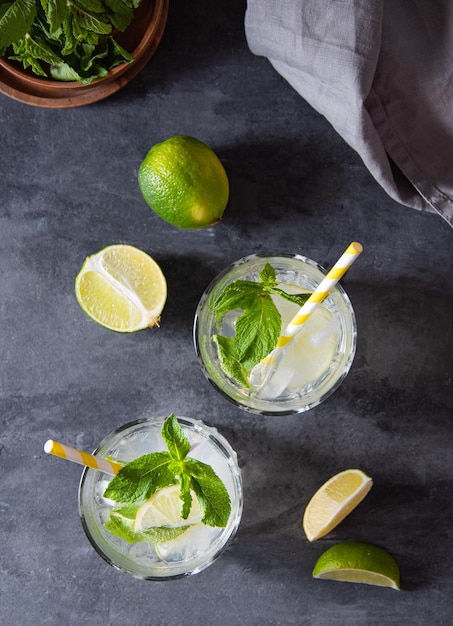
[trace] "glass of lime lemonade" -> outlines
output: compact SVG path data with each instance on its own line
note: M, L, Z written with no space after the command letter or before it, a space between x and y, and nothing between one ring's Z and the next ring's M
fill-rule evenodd
M357 334L355 316L350 300L342 287L338 283L322 303L315 310L283 352L277 368L269 381L261 386L255 385L253 377L254 368L243 370L238 378L224 365L225 357L222 353L227 342L235 342L238 319L245 311L240 307L224 312L220 320L216 310L217 304L228 286L237 281L260 282L260 274L268 263L274 269L276 288L291 294L305 294L305 299L317 287L327 273L317 262L296 254L263 254L250 255L233 263L218 275L206 289L200 300L196 311L194 325L194 344L203 372L212 385L226 398L241 408L256 414L269 415L282 415L300 413L318 405L335 391L348 373L355 355ZM273 293L271 297L281 317L281 332L302 306ZM256 335L259 342L267 322L266 313L260 319Z
M211 467L226 489L231 505L229 517L224 528L201 523L202 514L193 504L185 527L163 527L151 529L152 533L139 533L134 535L134 522L129 518L138 516L135 510L133 517L127 505L118 509L118 503L104 496L106 489L114 477L101 471L84 468L79 487L79 510L83 528L93 547L110 565L137 578L149 580L171 580L198 573L213 563L233 538L239 526L243 507L241 475L236 453L226 439L213 427L209 427L200 421L186 417L177 417L177 421L190 445L189 456ZM166 417L151 417L128 423L109 435L103 440L94 454L122 464L128 463L150 453L161 452L167 449L161 432ZM167 509L159 516L179 516L181 502L174 491L180 487L174 485L162 490L169 494ZM115 529L121 521L119 534ZM132 528L131 536L128 528Z

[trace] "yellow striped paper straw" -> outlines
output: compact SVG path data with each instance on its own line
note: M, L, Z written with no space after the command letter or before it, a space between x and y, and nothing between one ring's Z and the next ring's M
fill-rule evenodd
M357 242L352 242L345 251L301 308L293 318L277 341L275 351L287 345L293 338L320 303L325 299L333 288L351 266L361 253L363 249L362 245Z
M110 474L115 475L124 467L121 465L96 456L49 439L44 446L44 451L57 457L65 459L88 467L97 470Z
M250 380L251 384L255 387L262 387L269 377L272 372L272 366L281 355L282 351L292 340L302 327L303 325L320 303L325 299L336 284L359 256L363 249L362 245L357 242L352 242L321 282L315 290L293 318L280 336L275 347L271 353L252 369Z

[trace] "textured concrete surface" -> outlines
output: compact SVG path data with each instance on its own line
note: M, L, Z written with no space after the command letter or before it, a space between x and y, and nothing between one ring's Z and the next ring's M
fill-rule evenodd
M301 625L451 624L451 590L453 581L452 428L452 231L440 218L405 208L389 199L348 146L275 72L266 60L252 56L247 47L242 26L246 2L206 1L172 4L163 44L145 70L121 92L98 104L67 110L38 109L1 96L0 309L0 503L1 623L22 626L88 626L233 624L250 626ZM78 466L45 456L42 445L50 437L90 451L107 432L136 417L173 412L200 418L218 427L237 450L243 474L245 497L244 517L235 541L213 567L190 579L159 583L137 581L109 567L91 548L82 531L77 510ZM358 352L349 376L331 399L302 417L266 418L246 414L218 396L201 374L191 342L192 317L201 292L218 271L245 254L263 250L300 252L329 267L352 239L363 243L365 252L343 282L355 307L358 323ZM231 181L231 197L223 222L214 228L196 232L178 231L155 216L141 198L136 178L139 166L151 144L182 132L206 141L222 158ZM125 241L148 251L160 263L168 279L169 295L160 328L124 337L104 330L85 317L74 298L73 281L85 257L106 245ZM311 579L311 570L318 556L330 545L348 539L368 541L388 549L400 563L403 592ZM346 467L361 467L376 481L367 499L329 536L311 545L299 526L304 507L314 490L327 478Z

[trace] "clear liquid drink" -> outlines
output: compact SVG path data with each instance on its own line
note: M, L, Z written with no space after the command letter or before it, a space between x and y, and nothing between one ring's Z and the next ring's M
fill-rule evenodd
M217 344L212 340L215 335L230 337L235 335L235 321L243 311L234 310L227 313L219 325L216 319L215 302L229 284L237 280L258 281L258 275L267 262L275 269L280 288L290 293L313 292L327 274L319 264L303 256L282 254L276 255L257 254L242 258L224 270L208 287L202 297L197 308L194 325L194 338L195 348L204 374L220 393L238 406L253 413L268 415L283 415L303 412L319 404L337 389L349 371L355 354L356 344L356 324L354 312L349 299L342 287L338 283L320 306L316 309L284 351L274 375L262 388L247 387L225 373L221 368ZM299 306L280 297L271 296L282 317L282 331L299 310Z
M231 501L231 514L225 528L207 526L200 522L191 526L176 539L155 543L147 542L129 543L109 533L103 525L108 521L115 503L103 497L106 487L114 476L87 468L83 472L79 488L79 510L83 527L88 538L95 549L109 564L137 578L152 580L169 580L197 573L212 564L223 551L236 533L242 515L242 489L241 476L236 454L228 442L215 428L206 426L203 422L185 417L178 417L178 422L191 445L189 456L210 465L226 487ZM164 416L138 420L126 425L109 435L102 442L94 454L127 463L150 452L161 452L167 449L161 434Z

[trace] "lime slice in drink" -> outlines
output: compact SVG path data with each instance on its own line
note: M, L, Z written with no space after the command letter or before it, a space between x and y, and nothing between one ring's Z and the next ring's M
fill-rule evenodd
M130 245L119 244L109 246L86 259L75 281L75 289L76 297L81 307L87 315L104 327L119 332L133 332L159 324L160 316L166 301L167 293L166 280L159 266L148 254Z
M313 541L325 535L335 527L360 503L372 487L372 479L359 469L348 469L332 477L318 489L309 502L305 510L302 523L304 531L309 541Z
M202 518L202 513L201 508L195 493L191 491L192 499L192 505L189 515L187 519L182 518L181 513L182 502L179 496L180 492L180 485L171 485L171 486L163 488L154 493L144 504L139 507L135 519L134 528L135 532L142 532L153 527L162 527L177 528L194 524L200 522Z
M399 568L393 557L380 547L371 544L359 542L344 542L333 546L324 552L317 561L313 571L314 578L335 580L349 582L361 583L393 588L400 591L400 577Z

